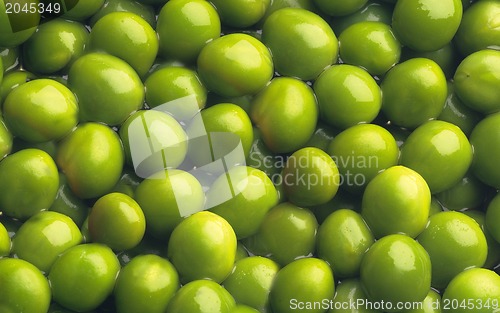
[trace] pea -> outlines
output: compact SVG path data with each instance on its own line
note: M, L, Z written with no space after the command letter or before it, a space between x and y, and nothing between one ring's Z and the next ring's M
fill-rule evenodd
M199 75L202 81L208 89L222 96L231 97L236 97L246 95L252 95L257 93L266 86L273 76L273 62L270 52L264 44L250 35L242 34L231 34L215 39L207 44L200 52L197 61L197 67Z
M250 251L256 255L267 256L282 266L286 265L298 258L311 256L315 249L318 224L316 219L312 212L307 209L299 207L287 202L278 205L270 210L262 222L256 234L243 240L245 245Z
M483 232L477 223L470 217L460 212L447 211L435 214L429 218L429 222L423 231L417 238L418 242L423 246L429 255L432 263L432 286L439 289L445 288L455 275L470 267L479 267L483 266L487 256L487 243Z
M468 139L462 131L455 125L442 121L430 121L418 127L408 138L401 148L401 154L400 163L416 171L423 176L433 194L446 190L457 184L466 173L471 164L473 151Z
M498 142L500 133L498 129L497 122L500 118L500 114L491 114L480 121L474 128L470 137L470 142L474 152L471 168L474 174L479 180L488 185L496 188L500 188L500 173L497 169L495 161L494 161L499 154L496 144Z
M391 312L396 306L396 302L403 302L420 301L424 300L430 289L431 279L431 261L428 254L420 244L413 239L407 236L399 234L393 234L384 237L373 244L367 252L361 263L360 274L360 280L365 291L368 299L379 302L381 301L393 303Z
M332 303L328 313L352 312L352 308L346 307L346 303L348 304L352 303L361 304L361 300L365 303L369 301L367 298L362 285L358 278L354 278L352 279L342 279L336 287L336 292ZM370 308L368 305L364 304L362 305L356 305L356 310L361 313L375 313L380 311Z
M250 118L257 126L261 130L262 138L267 147L273 152L278 153L285 153L292 152L304 146L314 132L316 127L318 114L317 101L311 88L305 83L297 79L288 77L279 77L274 79L253 99L250 110Z
M496 112L500 109L495 99L498 99L498 90L494 87L497 85L500 78L496 69L500 66L500 51L486 49L478 51L467 56L459 65L456 70L454 77L455 91L458 97L462 100L465 105L474 110L484 114L488 114Z
M223 281L230 273L233 267L236 251L236 236L230 224L223 218L213 213L206 211L193 214L177 225L170 237L168 247L168 257L179 273L181 282L185 284L194 281L207 278L219 283Z
M325 261L315 258L303 258L294 261L282 268L277 274L270 293L270 303L273 311L284 312L294 312L299 308L303 310L302 306L316 302L321 302L325 299L331 299L335 293L334 277L329 266ZM324 310L320 308L310 308L306 311L313 312L323 312Z
M211 0L221 18L223 24L234 27L243 28L251 26L255 24L262 19L271 2L270 0L242 0L229 2L220 0Z
M11 152L12 148L13 141L13 137L12 135L5 125L5 124L2 118L0 116L0 158L4 158L6 156Z
M374 234L377 239L392 234L402 233L414 238L423 231L427 223L431 198L430 190L425 180L416 172L404 166L395 166L387 169L376 176L367 186L363 196L361 214Z
M18 310L27 311L35 313L44 313L48 311L51 300L51 289L47 280L40 271L40 270L30 263L21 259L9 258L0 259L0 288L5 291L0 294L0 306L6 310L13 311Z
M46 142L52 140L59 140L71 132L78 122L79 107L75 96L66 86L53 80L47 79L39 79L25 83L11 91L6 98L3 105L4 118L6 123L13 135L30 142Z
M123 150L121 142L118 136L113 130L106 126L98 123L82 123L74 130L60 143L56 158L57 165L66 176L71 190L79 197L85 199L99 197L110 191L115 186L119 179L123 168L124 158ZM96 182L96 177L101 178Z
M25 220L39 212L47 209L51 206L55 199L59 183L59 178L56 165L52 157L42 150L36 149L23 149L4 158L0 163L0 188L2 195L0 198L0 208L4 214L16 218Z
M159 47L157 35L152 27L143 19L139 16L135 14L127 12L114 12L106 15L97 21L93 27L89 39L89 49L103 51L120 58L126 61L140 76L144 76L148 72L156 58ZM129 36L132 32L135 36Z
M268 211L278 203L278 195L272 182L266 174L260 170L244 166L231 168L227 173L221 175L212 185L207 194L207 202L210 210L227 220L235 232L238 239L249 237L257 232ZM224 199L227 195L229 199Z
M69 249L58 257L52 266L48 275L54 301L71 310L78 311L89 311L95 309L104 302L107 297L112 294L115 285L115 281L120 269L120 265L116 256L109 247L96 243L90 243L88 244L80 244ZM83 293L86 297L81 297Z
M179 280L177 272L171 263L167 260L156 255L150 254L146 254L135 257L126 265L120 270L113 293L115 300L117 311L125 313L147 310L147 312L156 313L165 312L170 301L179 288Z
M320 117L328 124L339 129L345 129L351 126L362 123L369 123L373 121L379 113L382 101L380 89L375 80L365 71L355 66L343 64L341 65L334 65L324 71L316 80L313 86L314 91L317 98L320 112Z
M88 218L88 224L90 237L93 242L99 242L105 244L112 249L116 251L131 249L138 245L144 235L146 226L143 211L134 199L122 193L110 193L103 196L96 201L90 211Z
M331 157L323 151L317 148L308 147L296 151L288 158L282 174L284 190L287 198L292 203L301 206L312 206L322 204L331 200L337 192L340 183L339 172L335 163Z
M433 60L422 58L414 58L398 64L391 69L384 77L381 84L381 89L383 94L382 103L382 111L393 124L400 126L413 129L427 121L438 117L442 111L447 95L446 78L441 68Z
M0 222L0 256L7 256L10 254L11 248L11 240L8 232L5 226Z
M23 45L23 63L29 71L42 74L51 74L60 71L67 71L74 61L82 55L88 42L89 32L82 23L60 19L56 19L40 25L36 33Z
M382 22L388 25L392 24L391 23L392 17L392 12L393 8L388 4L381 1L367 1L365 5L357 11L351 14L341 17L337 17L331 20L331 24L332 28L336 34L340 35L345 29L354 24L359 22L366 21Z
M205 312L207 308L212 308L215 312L226 313L231 313L236 305L234 298L225 289L215 282L208 280L196 280L183 285L170 301L166 312L177 313L185 312L200 313Z
M401 54L401 44L396 38L390 26L382 22L365 21L353 24L344 30L339 36L340 54L340 58L346 63L364 67L371 75L383 75L392 67L399 62ZM367 55L366 51L372 52Z
M280 269L279 265L275 262L267 258L258 256L251 256L237 261L233 270L229 276L224 280L223 285L225 289L229 291L234 298L239 303L244 304L260 311L264 311L269 308L269 294L276 276Z
M166 170L157 172L143 180L137 187L135 194L135 199L141 208L144 214L147 226L146 231L154 237L164 240L168 238L174 229L185 217L202 210L205 203L205 196L200 182L190 173L180 170Z
M496 28L492 27L495 23L497 17L500 12L500 5L495 1L478 1L463 12L463 17L461 21L460 26L456 34L455 39L456 46L463 56L467 56L477 51L488 48L498 49L498 43L500 38L500 34Z
M365 253L375 240L370 230L361 216L361 215L354 211L346 209L339 209L328 216L318 229L317 242L317 250L318 256L327 261L330 265L335 276L339 278L352 277L357 277L359 273L360 264Z
M461 0L448 0L437 3L430 0L410 0L396 2L392 19L392 25L398 39L405 45L413 49L420 51L433 51L441 48L452 40L459 27L463 11Z
M184 0L166 1L162 0L165 4L158 15L156 31L159 39L159 55L167 59L175 59L189 63L194 63L203 47L210 41L220 37L221 30L220 19L215 9L209 2L201 0Z
M292 76L305 80L310 80L314 79L328 66L332 64L337 60L338 50L338 41L335 34L326 22L319 16L311 12L304 9L294 8L284 8L273 13L267 18L262 30L262 41L268 47L271 52L276 70L283 75Z
M68 85L78 99L79 103L80 112L79 116L81 121L101 122L112 126L122 124L131 113L143 107L144 91L143 85L138 75L132 67L124 61L114 56L100 52L86 54L77 60L72 66L68 75Z
M64 252L68 249L81 243L82 241L82 236L78 227L70 218L60 213L48 211L44 211L34 215L25 222L18 230L12 241L12 252L18 257L25 260L38 267L43 273L48 273L52 265L60 254ZM33 238L37 238L36 242Z
M480 312L485 309L497 307L500 300L500 277L491 270L479 268L473 268L462 272L453 278L443 295L443 303L453 303L455 308L452 307L454 312ZM469 303L473 303L477 305L470 306ZM444 311L452 311L449 308ZM462 305L465 301L466 305ZM456 302L460 305L455 305Z
M351 127L338 134L332 141L329 146L327 151L334 159L338 167L341 178L341 187L350 192L358 194L362 193L367 184L381 171L397 164L399 156L399 151L396 141L389 131L380 126L373 124L360 124Z

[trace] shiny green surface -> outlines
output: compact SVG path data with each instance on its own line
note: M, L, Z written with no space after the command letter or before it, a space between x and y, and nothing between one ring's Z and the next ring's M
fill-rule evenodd
M381 22L366 21L353 24L342 32L339 37L340 53L340 57L345 63L355 65L364 68L372 75L384 75L388 70L399 62L401 54L401 45L394 35L391 27L385 23ZM365 52L370 51L370 53Z
M270 52L266 46L260 41L250 35L234 33L215 39L207 44L200 52L197 62L197 68L200 79L208 89L223 97L237 97L247 95L254 95L264 88L274 75L273 64L273 60Z
M242 259L235 263L235 267L231 273L222 284L226 290L228 290L237 302L254 308L262 312L266 310L269 306L269 294L275 278L280 269L279 265L275 262L267 258L258 256L253 256Z
M497 100L500 95L500 92L497 87L500 81L500 51L486 49L473 53L465 58L459 65L456 70L454 77L455 91L458 97L462 100L465 105L474 110L484 114L491 114L500 110L500 106Z
M0 222L0 256L2 257L7 256L10 254L11 248L11 241L8 230L7 230L5 226Z
M116 284L113 292L117 311L123 313L130 313L139 311L153 313L163 313L171 299L180 287L178 275L172 264L167 260L156 255L150 254L146 254L135 257L125 266L121 269L116 281Z
M116 279L120 269L120 265L117 258L110 248L104 245L95 243L77 245L69 249L56 260L51 269L48 278L51 287L53 300L59 304L71 310L82 312L89 311L95 309L104 302L106 298L112 294Z
M415 58L400 63L393 67L384 77L381 84L381 89L383 94L382 103L382 111L392 123L398 126L413 129L427 121L436 118L440 114L443 109L447 94L446 78L439 65L430 59L420 58Z
M372 233L361 216L357 212L347 209L339 209L328 216L318 229L317 242L317 250L318 256L329 263L336 278L355 277L359 276L359 270L362 259L365 253L375 240Z
M487 243L483 232L475 220L468 216L459 212L448 211L435 214L429 218L429 222L423 232L418 236L417 240L425 249L429 255L432 263L432 286L438 289L442 289L446 287L453 277L469 267L482 267L487 257Z
M380 126L373 124L360 124L349 128L338 134L329 145L327 151L334 159L338 167L341 178L341 186L347 190L358 194L362 192L368 183L381 171L397 164L399 153L398 147L394 138L387 130Z
M361 214L372 231L375 237L378 238L392 234L402 233L414 238L423 230L427 223L431 199L431 194L428 185L421 175L414 171L404 166L393 166L378 174L367 186L363 195Z
M392 20L392 25L396 35L403 44L415 50L422 51L433 51L441 48L452 40L460 24L463 12L461 0L443 0L438 2L431 0L407 0L405 1L397 1L394 10Z
M362 305L350 306L345 304L353 303L357 303L363 301L366 303L368 300L361 284L358 277L351 279L343 279L336 287L336 291L335 295L333 299L333 306L326 312L331 313L372 313L381 312L370 308L366 305Z
M486 218L485 216L486 227L496 241L500 243L500 231L498 225L500 224L498 224L500 220L500 198L499 196L495 196L489 204L486 211Z
M51 300L51 290L46 278L43 275L35 266L23 260L10 258L0 259L0 287L3 291L0 295L0 307L6 312L20 312L47 313Z
M273 311L285 313L292 312L305 312L318 313L325 311L322 309L301 309L297 310L299 302L320 302L324 299L331 299L335 293L334 277L332 271L326 262L320 259L314 258L302 258L294 261L281 269L276 276L270 294L270 303Z
M465 271L457 275L450 283L443 295L443 303L453 303L450 301L456 301L459 305L450 305L442 312L454 312L458 313L473 312L486 312L498 310L500 299L500 276L496 273L490 270L484 269L474 268Z
M297 77L304 80L313 80L328 66L332 64L337 60L338 50L338 41L336 36L329 25L318 15L304 9L296 8L285 8L276 11L267 18L262 31L262 41L269 49L272 55L276 71L283 75Z
M233 188L234 196L210 209L210 210L227 220L234 230L238 239L249 237L257 232L268 211L278 203L278 195L272 181L267 176L263 171L249 167L243 166L239 166L229 170L226 174L222 174L212 185L207 195L207 204L222 202L219 198L227 193L227 188L228 178Z
M158 110L139 110L129 116L120 128L118 132L124 148L126 163L136 169L139 176L146 177L164 168L177 168L184 160L188 151L187 135L183 128L175 118L166 112ZM147 128L147 135L144 134ZM148 150L152 152L147 153Z
M166 59L173 59L189 63L194 63L203 47L209 42L220 37L221 29L220 19L214 7L208 1L200 0L176 0L169 1L162 8L158 16L156 29L159 40L159 55Z
M88 225L91 241L105 244L115 251L119 251L131 249L138 245L144 236L146 224L143 211L134 199L122 193L110 193L98 199L93 206L88 217Z
M88 43L89 32L82 23L61 19L56 19L43 24L38 28L36 33L22 46L23 58L23 63L27 70L35 73L46 74L55 73L59 71L67 71L74 61L80 57L84 52L84 50Z
M443 191L457 184L466 173L472 161L473 154L473 150L469 141L463 132L456 126L447 122L434 120L426 123L417 128L408 138L401 148L401 152L400 163L414 170L424 177L430 189L433 194Z
M37 149L25 149L9 155L0 162L0 188L2 196L0 199L0 210L7 216L24 220L43 210L48 209L53 202L57 192L59 181L56 165L51 157L44 151Z
M207 91L205 87L200 81L197 72L186 67L178 66L165 66L156 70L148 76L144 83L145 89L146 90L145 99L149 107L153 108L162 105L162 111L163 110L168 110L168 106L163 106L169 102L185 97L194 96L199 108L200 109L204 108L207 100ZM190 114L189 118L194 112L186 112L186 115ZM182 116L183 120L186 117Z
M245 28L255 24L262 19L272 0L238 0L234 1L216 0L211 0L211 2L215 7L224 25L240 28Z
M292 152L303 147L315 130L318 116L317 100L312 89L305 83L297 79L288 77L279 77L273 79L267 87L253 99L250 110L250 116L253 123L260 129L264 143L272 152L281 153Z
M331 24L333 31L334 29L335 34L340 35L345 29L354 24L359 22L368 21L381 22L390 25L392 20L392 7L382 1L368 1L362 8L355 12L346 16L342 17L337 17L331 20Z
M428 255L422 246L418 242L407 236L399 234L395 234L384 237L373 244L366 254L361 264L360 275L360 280L368 298L373 301L377 301L392 302L394 309L397 302L401 302L420 301L424 300L430 289L431 277L431 262Z
M138 75L132 67L124 61L114 56L103 53L98 52L87 54L76 60L69 72L68 79L68 83L69 87L78 98L80 110L80 121L101 122L110 125L118 125L124 122L127 117L133 112L141 108L143 104L144 92L143 85Z
M8 155L12 150L13 140L13 136L9 130L7 128L2 117L0 117L0 159L1 159Z
M318 77L314 83L313 88L318 101L321 119L332 126L341 129L345 129L351 126L362 123L369 123L373 121L379 113L382 101L380 88L368 72L358 67L345 64L340 65L334 65L327 69Z
M34 215L30 218L20 227L12 241L12 253L21 259L25 260L36 266L39 270L47 274L52 265L59 255L68 249L81 243L83 239L78 226L68 217L60 213L48 211L44 211Z
M194 313L205 313L209 312L220 313L231 313L236 305L235 301L229 293L229 292L215 282L207 280L196 280L182 286L182 287L174 296L168 305L167 312L172 313L183 313L187 312Z
M124 12L114 12L106 15L97 21L90 34L89 43L89 50L103 51L120 58L126 61L140 76L144 76L149 70L155 61L159 47L158 39L154 29L142 18L134 13Z
M76 97L66 86L53 80L47 79L37 79L21 85L10 92L6 98L3 105L3 114L6 123L13 135L30 142L46 142L52 140L59 140L71 132L78 122L79 107Z
M270 210L260 226L259 230L255 235L245 239L243 242L249 251L256 255L266 256L275 261L283 267L296 259L309 256L314 252L315 248L316 235L318 226L317 220L311 211L294 205L290 203L286 202L279 204Z
M498 28L498 19L500 15L500 4L496 1L476 1L475 3L464 11L461 23L454 40L457 47L464 57L482 49L490 48L496 50L500 49L499 43L500 37L500 32Z
M140 3L139 1L121 0L106 0L104 4L99 11L94 14L90 19L89 23L92 27L101 18L106 15L113 12L128 12L133 13L139 16L149 23L152 27L156 27L156 19L155 15L154 8L148 5Z
M307 147L296 151L288 158L282 173L284 191L288 200L295 205L307 207L326 203L334 197L338 190L340 182L340 176L337 166L330 155L320 149L312 147Z
M103 195L111 190L115 186L119 179L123 168L124 160L124 155L121 142L117 134L110 128L104 125L96 123L82 123L72 132L61 141L58 148L56 159L57 166L66 176L71 190L79 197L85 199L98 197Z
M206 211L202 211L194 214L188 217L176 226L169 240L168 247L168 258L176 268L179 274L181 283L185 284L200 279L210 279L219 283L223 281L230 273L233 267L236 252L237 240L234 231L229 223L221 217L213 213Z
M471 168L475 176L484 183L495 188L500 188L500 169L498 168L496 160L500 157L500 147L496 144L500 142L500 112L489 116L480 121L473 130L471 135L470 140L474 153Z
M159 239L166 239L174 229L176 225L182 221L183 217L202 210L205 200L202 187L197 179L189 173L179 170L160 171L150 176L140 183L135 192L135 199L139 204L145 215L148 233Z

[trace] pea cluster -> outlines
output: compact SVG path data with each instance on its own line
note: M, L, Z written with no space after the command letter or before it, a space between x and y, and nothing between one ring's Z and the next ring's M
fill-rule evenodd
M0 0L0 299L0 313L95 312L140 313L443 312L500 312L500 117L500 0L88 0L74 1Z

